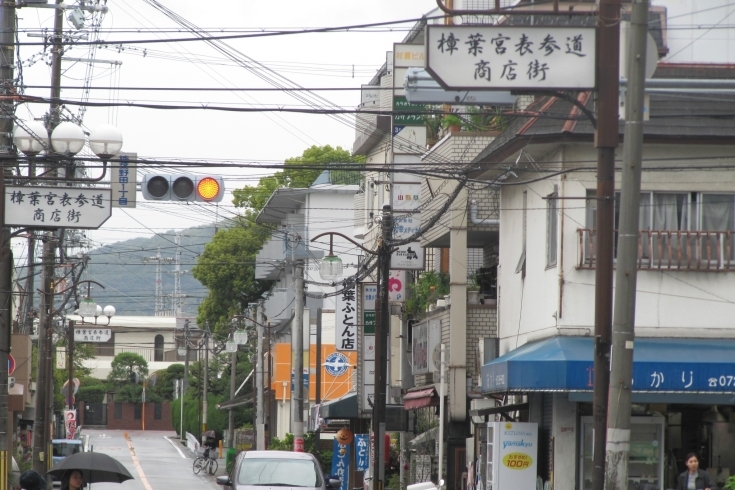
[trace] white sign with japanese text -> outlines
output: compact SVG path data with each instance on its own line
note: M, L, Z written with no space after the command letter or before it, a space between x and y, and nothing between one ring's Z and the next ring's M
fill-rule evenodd
M110 328L75 328L74 333L74 342L108 342L112 336L112 332Z
M407 211L415 211L420 205L420 198L421 184L419 183L401 184L397 183L393 185L393 197L392 208L394 212Z
M335 318L336 349L339 351L357 351L357 327L358 323L357 316L357 306L355 289L346 289L336 297Z
M389 302L405 302L406 294L406 272L403 270L391 270L389 274L388 295Z
M393 77L394 95L399 96L405 95L404 82L409 67L423 67L425 64L426 51L423 45L394 43L393 58Z
M112 207L127 208L136 208L136 188L137 168L136 163L137 157L137 153L119 153L119 162L111 162L111 179L112 201Z
M569 27L447 26L429 26L427 28L426 59L426 69L444 88L464 90L483 89L515 90L522 89L542 90L559 89L595 89L596 59L596 28Z
M7 186L5 190L5 226L18 226L40 228L59 228L98 229L111 215L111 190L94 188L52 187L25 187Z
M375 304L378 292L378 288L376 283L363 283L362 286L363 290L362 303L362 311L375 311Z
M396 246L397 250L392 253L391 258L391 269L418 270L423 270L424 266L424 250L421 246L418 240L407 244ZM417 233L420 228L421 220L421 213L415 213L411 214L397 214L394 218L393 240L398 240L408 238Z

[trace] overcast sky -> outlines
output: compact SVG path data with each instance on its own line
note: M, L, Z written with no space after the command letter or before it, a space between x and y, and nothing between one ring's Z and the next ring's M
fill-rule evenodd
M101 25L101 37L112 44L96 50L95 59L121 61L122 66L94 63L90 101L217 105L255 107L259 104L299 107L300 102L284 92L254 92L108 91L108 87L271 87L246 69L235 65L204 42L141 44L127 44L122 41L191 37L188 33L170 31L178 26L143 0L109 0L109 11ZM355 129L328 116L311 114L242 113L201 110L170 111L127 107L111 108L88 108L83 122L89 130L102 123L113 123L123 132L125 143L122 151L135 152L141 157L165 160L185 159L272 163L301 154L309 145L331 145L351 149ZM348 32L288 35L224 41L244 55L265 64L304 87L358 87L369 80L385 60L385 52L402 39L411 23L396 25L394 31L384 28ZM324 0L314 3L292 0L274 2L159 0L163 4L196 25L211 32L221 29L279 29L331 27L416 18L436 8L435 0L373 0L365 3L352 0ZM656 0L652 3L668 7L669 62L735 62L731 29L721 29L733 23L735 6L724 0L710 0L706 6L693 0ZM214 221L216 215L227 217L233 212L229 193L216 211L171 202L145 202L139 194L139 208L128 211L113 209L113 216L101 229L89 233L97 243L106 243ZM49 85L50 72L41 46L23 45L19 57L24 61L23 80L26 85ZM29 36L28 29L53 28L52 9L20 8L20 43L37 42L42 39ZM227 191L253 183L273 170L233 168L217 170L227 176ZM88 65L65 60L63 86L82 86ZM359 91L316 92L340 106L354 108L359 102ZM32 104L18 107L17 114L20 118L42 117L48 106ZM89 46L77 46L65 53L66 58L89 58ZM49 88L28 88L25 94L47 96ZM79 99L81 91L66 88L61 97ZM70 105L69 109L76 114L79 108Z
M301 154L309 145L329 145L350 149L354 140L354 129L325 115L221 112L202 110L171 111L126 107L118 108L88 108L83 121L88 130L102 123L113 123L124 135L123 151L136 152L141 157L165 160L177 159L224 160L273 163ZM295 107L302 103L282 92L214 92L108 91L108 87L271 87L246 69L235 65L204 42L123 45L123 50L113 45L96 51L96 60L121 60L119 68L103 63L95 63L90 100L152 103L254 106L261 104ZM357 87L368 82L383 62L393 42L399 42L412 24L400 24L391 33L386 27L371 31L292 35L224 41L245 55L272 68L304 87ZM162 4L194 24L211 32L218 28L288 29L345 26L419 17L437 6L434 0L374 0L367 2L332 0L311 3L295 0L272 2L161 0ZM189 205L142 201L139 193L139 208L132 210L113 209L113 215L101 229L89 233L96 242L107 243L212 221L215 215ZM109 12L102 23L102 38L114 44L128 40L192 37L188 34L169 31L179 26L142 0L109 0ZM22 70L25 85L49 85L50 68L40 56L43 46L21 46L20 59L36 62ZM20 9L20 43L41 41L24 29L53 28L52 10L27 8ZM227 175L226 188L230 190L253 182L271 170L237 168L214 171ZM82 86L88 64L65 61L62 86ZM317 93L339 105L352 108L359 103L359 91ZM16 115L24 119L43 116L48 106L36 104L19 107ZM89 46L78 46L65 53L66 57L89 58ZM232 215L231 196L227 195L219 207L220 216ZM81 90L62 90L62 98L79 99ZM28 88L25 94L48 96L48 88ZM141 32L119 32L127 27ZM75 115L79 108L68 106Z

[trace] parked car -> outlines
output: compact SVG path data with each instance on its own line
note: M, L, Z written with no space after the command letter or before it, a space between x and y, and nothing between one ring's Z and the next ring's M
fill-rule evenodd
M308 453L284 451L244 451L239 454L229 475L217 477L217 483L230 490L260 490L256 487L271 486L284 488L325 490L341 487L341 480L332 478L328 479L323 475L318 461L312 454Z
M67 456L86 451L82 440L78 439L52 439L52 445L53 451L52 456L54 466L64 460ZM55 480L54 484L58 485L61 482Z

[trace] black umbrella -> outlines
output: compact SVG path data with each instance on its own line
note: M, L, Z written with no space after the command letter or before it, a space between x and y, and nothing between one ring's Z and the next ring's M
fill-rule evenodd
M78 470L83 474L83 483L95 483L108 482L121 483L127 480L133 479L133 477L123 465L115 459L103 453L95 452L82 452L68 456L46 473L60 480L66 472L72 470Z

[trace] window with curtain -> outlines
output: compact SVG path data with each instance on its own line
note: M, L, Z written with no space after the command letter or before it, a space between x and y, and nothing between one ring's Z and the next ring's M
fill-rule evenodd
M735 196L728 194L703 194L701 198L701 230L706 231L735 231ZM731 233L729 239L725 236L721 238L714 236L702 238L702 259L717 260L719 255L725 260L735 260L735 233Z

